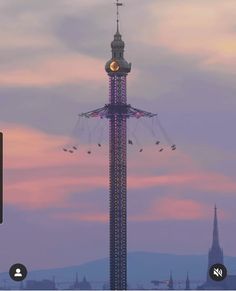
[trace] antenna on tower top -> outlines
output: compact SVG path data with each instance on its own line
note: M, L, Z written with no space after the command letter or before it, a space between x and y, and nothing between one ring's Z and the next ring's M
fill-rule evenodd
M123 7L123 3L120 3L119 0L115 0L118 2L115 3L117 7L117 32L119 32L119 20L120 22L119 15L119 9L122 5Z

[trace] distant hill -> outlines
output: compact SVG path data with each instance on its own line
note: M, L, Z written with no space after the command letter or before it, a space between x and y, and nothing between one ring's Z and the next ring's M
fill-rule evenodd
M130 285L135 286L143 284L150 287L150 281L155 280L167 280L171 270L175 281L184 281L186 277L186 273L189 272L190 281L195 281L202 282L206 279L207 255L182 255L166 254L142 252L134 252L128 254L128 281ZM93 286L102 286L108 279L108 258L94 261L81 265L55 269L30 271L27 279L43 280L41 279L51 279L54 275L57 282L63 282L67 285L74 281L76 272L78 271L79 279L82 279L84 275L88 280L92 282ZM236 257L225 257L225 263L229 274L236 274ZM0 280L6 279L8 281L9 277L7 273L0 273Z

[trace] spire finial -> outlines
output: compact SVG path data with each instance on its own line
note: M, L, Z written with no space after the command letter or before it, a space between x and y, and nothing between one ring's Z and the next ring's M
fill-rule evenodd
M120 1L121 0L116 0L117 2L115 3L117 7L117 33L119 33L119 20L120 22L119 15L119 7L124 5L123 4L123 3L118 2Z

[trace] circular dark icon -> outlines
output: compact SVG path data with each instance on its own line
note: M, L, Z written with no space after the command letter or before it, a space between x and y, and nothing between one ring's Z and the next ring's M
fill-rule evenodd
M211 266L209 270L209 276L210 276L212 280L217 281L221 281L225 279L227 275L227 271L226 267L222 264L215 264Z
M22 281L26 278L27 274L27 270L25 266L19 263L12 265L9 271L9 274L12 280L17 281Z

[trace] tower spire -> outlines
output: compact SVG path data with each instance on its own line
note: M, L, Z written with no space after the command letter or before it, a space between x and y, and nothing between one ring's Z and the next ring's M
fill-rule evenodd
M217 212L217 208L215 204L214 211L214 216L213 231L213 240L212 245L215 246L219 246L219 238L218 225Z
M187 271L186 285L185 290L190 290L190 285L189 274Z
M125 43L122 39L122 37L119 31L119 7L124 5L119 1L121 0L116 0L115 6L116 5L117 7L117 30L115 34L114 33L114 38L112 42L111 41L112 55L112 59L109 60L106 64L105 68L108 73L113 73L111 74L118 73L129 73L131 69L131 64L126 61L124 57L124 53Z
M174 286L173 282L172 271L170 271L170 276L168 284L168 288L169 290L173 290L174 289L173 286L174 288L173 284Z
M119 24L120 20L119 9L122 5L123 7L123 3L120 3L119 0L115 0L118 2L115 3L117 8L117 21L116 19L117 23L117 32L115 33L119 34Z
M210 268L215 264L223 264L224 260L223 250L220 246L219 242L218 223L217 212L217 208L215 204L214 208L214 212L213 231L213 236L212 245L208 253L208 258L207 279L205 283L201 286L200 285L200 289L208 290L213 289L215 289L215 284L217 283L211 279L209 272ZM224 289L223 285L218 285L219 289Z

